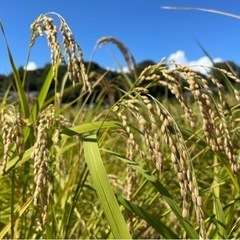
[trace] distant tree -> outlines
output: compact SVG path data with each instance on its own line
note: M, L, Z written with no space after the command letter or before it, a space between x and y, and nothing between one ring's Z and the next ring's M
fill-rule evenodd
M106 69L103 68L98 64L94 62L85 62L85 66L88 73L92 72L93 71L100 73L102 73L106 72Z
M100 78L101 80L93 91L93 95L95 95L97 101L97 96L105 91L106 97L107 102L112 104L121 97L121 93L120 89L128 90L128 85L127 81L124 81L123 73L115 71L107 70L98 64L94 62L85 62L86 70L91 82L94 83L98 82ZM27 92L40 90L45 79L51 67L51 63L47 63L43 68L39 68L35 70L27 72L25 82L25 89ZM235 76L240 77L240 67L232 61L223 62L215 63L213 67L210 71L210 74L220 81L225 87L228 79L231 83L232 80L223 75L218 69L223 69L234 74ZM167 88L159 86L157 84L149 89L150 93L157 98L166 97L171 97L171 94ZM11 74L7 75L0 74L0 88L2 92L8 87L14 77L12 72ZM78 85L65 95L63 100L66 102L70 101L78 96L81 90L81 86ZM151 60L145 60L138 63L137 66L137 71L138 75L146 68L151 65L157 64ZM60 65L58 69L58 86L61 87L61 83L65 76L67 72L67 65ZM183 84L185 83L179 74L175 74L173 71L173 77L178 81ZM25 69L21 66L18 71L21 78L23 77ZM54 89L54 82L53 80L50 90L50 96ZM128 77L128 78L133 80L133 75L130 73L125 73ZM66 81L65 87L71 87L71 81ZM207 76L200 73L197 73L203 78L207 79ZM161 80L165 79L163 75Z
M5 91L6 87L10 84L8 77L6 75L0 74L0 89L1 91Z

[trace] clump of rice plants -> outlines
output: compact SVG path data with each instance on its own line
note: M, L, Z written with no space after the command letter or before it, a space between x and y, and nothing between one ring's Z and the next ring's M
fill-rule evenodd
M133 55L122 42L112 37L105 37L98 40L96 45L114 43L122 53L130 70L129 76L123 73L117 81L122 83L111 83L115 90L109 86L104 74L94 73L88 74L84 64L82 50L74 38L72 31L63 17L55 13L48 13L39 16L31 26L32 34L29 51L36 46L37 37L46 35L51 54L52 66L36 99L29 102L24 89L24 84L27 73L21 79L17 70L1 24L1 26L14 76L14 83L18 97L17 101L8 103L8 90L1 102L0 123L1 134L0 157L1 170L0 177L0 238L116 238L120 239L137 238L239 238L239 154L239 94L238 85L240 81L233 73L218 69L226 79L231 79L235 84L228 82L231 92L227 92L224 86L215 78L209 74L207 80L187 66L175 64L175 68L171 69L163 62L148 66L138 75ZM62 98L69 92L65 85L68 80L72 81L74 87L79 87L79 96L66 104L62 104ZM167 89L174 98L157 98L151 94L151 89L157 86ZM60 64L68 64L66 78L62 80L58 78L58 69ZM51 83L55 83L55 91L52 97L48 95ZM60 30L49 15L56 17L60 20ZM58 33L63 39L63 46L58 42ZM104 104L104 98L107 94L111 100ZM93 92L100 87L101 91Z

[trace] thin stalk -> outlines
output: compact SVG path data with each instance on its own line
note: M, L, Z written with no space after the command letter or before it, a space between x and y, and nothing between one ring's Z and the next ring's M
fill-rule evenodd
M14 239L14 195L15 179L15 171L14 169L11 173L11 204L10 202L11 206L11 239Z
M27 66L30 58L31 48L31 44L30 45L29 43L30 48L29 46L26 60L25 68L22 80L22 85L24 88L26 78L27 70ZM30 38L30 44L31 42L31 40Z
M69 233L70 226L70 222L74 209L77 205L77 201L78 199L84 184L85 183L89 173L86 163L83 170L83 171L80 178L78 182L78 184L76 188L75 194L73 195L71 208L68 215L67 220L66 228L65 231L65 235L64 237L66 240Z

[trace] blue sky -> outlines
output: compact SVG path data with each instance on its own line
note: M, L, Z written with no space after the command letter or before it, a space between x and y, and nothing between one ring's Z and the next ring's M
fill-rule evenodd
M231 60L240 65L240 19L233 18L211 13L196 11L164 10L160 6L197 7L219 10L235 14L240 15L239 1L235 0L171 0L69 0L65 1L61 0L36 0L32 1L26 0L8 0L1 4L0 11L0 17L17 67L25 65L30 36L30 25L40 14L53 11L58 13L63 16L69 25L77 41L83 50L84 58L87 61L91 59L93 50L98 39L105 36L112 36L123 42L130 50L138 63L148 59L158 62L164 57L168 60L174 59L177 62L187 64L209 64L202 51L195 40L199 41L212 57L217 60ZM93 60L103 67L115 69L117 67L115 58L124 68L125 64L122 57L116 47L111 44L98 49L95 53ZM46 63L50 62L50 53L47 46L46 38L41 39L39 38L32 49L30 59L38 67L43 67ZM0 32L0 73L7 74L11 71L2 34ZM55 17L57 25L58 20Z

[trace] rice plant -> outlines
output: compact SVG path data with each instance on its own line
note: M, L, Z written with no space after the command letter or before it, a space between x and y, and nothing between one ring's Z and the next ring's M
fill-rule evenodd
M109 83L105 74L89 73L84 64L82 49L75 40L72 31L63 17L56 13L47 13L39 16L31 26L31 40L29 46L29 54L36 45L38 36L46 36L51 55L52 66L36 99L29 101L24 86L27 73L21 78L15 65L2 25L1 29L14 75L13 83L18 97L17 101L8 103L8 90L1 102L0 123L1 130L0 141L1 186L0 191L0 238L116 238L120 239L141 238L166 238L170 239L185 238L239 238L239 210L239 105L240 97L238 87L240 80L231 72L215 68L225 77L230 93L221 82L209 74L207 79L187 66L174 64L174 68L169 68L164 61L146 68L138 75L134 57L123 43L113 37L105 37L97 41L97 45L114 43L122 53L130 71L128 75L122 73L115 83ZM79 96L66 104L61 103L68 90L65 86L66 81L71 81L74 87L79 87ZM173 97L168 99L155 97L150 91L157 86L167 89ZM67 64L66 78L58 79L58 69L61 64ZM55 86L54 94L49 96L51 83ZM53 19L58 18L60 24L59 30ZM106 104L104 100L107 95L111 100ZM63 45L58 41L60 36L63 40ZM96 92L97 87L102 90Z

